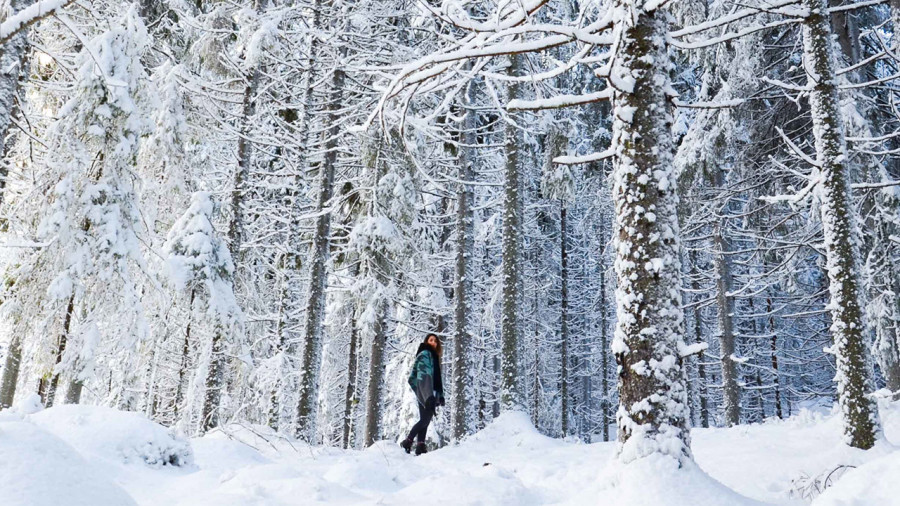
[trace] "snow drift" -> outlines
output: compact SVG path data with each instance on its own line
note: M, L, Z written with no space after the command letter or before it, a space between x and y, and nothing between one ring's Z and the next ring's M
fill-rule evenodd
M789 419L723 429L694 429L693 448L696 461L678 468L674 460L647 458L622 467L614 459L615 443L587 443L549 438L537 432L523 413L505 413L487 427L458 444L415 457L406 454L392 441L382 441L362 451L308 445L280 437L265 427L232 425L187 442L137 414L90 406L60 406L35 413L27 405L0 414L0 505L216 505L409 504L424 501L436 505L587 505L746 506L758 504L869 505L891 504L899 494L900 454L888 441L900 438L900 404L883 404L886 440L867 453L841 445L841 422L836 412L804 411Z

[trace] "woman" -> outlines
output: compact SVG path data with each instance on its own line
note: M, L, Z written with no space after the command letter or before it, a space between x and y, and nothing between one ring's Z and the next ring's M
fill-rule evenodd
M444 406L445 402L444 398L441 371L442 343L436 334L430 333L419 347L408 381L416 396L419 413L419 420L412 428L407 438L399 444L410 454L414 437L417 441L415 455L419 455L427 452L425 441L426 432L429 424L434 415L437 406Z

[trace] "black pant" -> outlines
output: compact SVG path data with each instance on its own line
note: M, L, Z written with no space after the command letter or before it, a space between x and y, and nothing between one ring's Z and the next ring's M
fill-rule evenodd
M412 440L416 438L418 442L424 442L426 435L427 428L435 413L435 407L430 402L428 407L422 405L417 403L420 419L412 428L407 439Z

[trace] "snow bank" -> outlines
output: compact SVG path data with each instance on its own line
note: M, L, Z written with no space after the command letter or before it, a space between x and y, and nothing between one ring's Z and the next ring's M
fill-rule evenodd
M120 411L104 407L80 405L62 405L39 412L28 417L30 421L66 442L88 459L99 457L107 460L126 463L142 463L152 467L169 466L185 466L193 463L193 454L190 444L185 440L175 436L171 431L137 413Z
M789 419L722 429L694 429L692 449L697 463L686 462L680 467L671 457L650 457L621 466L614 458L615 442L588 444L546 437L538 432L524 413L505 413L487 427L459 443L416 457L406 454L394 441L381 441L362 451L306 445L280 436L263 426L231 425L186 443L139 415L89 406L60 406L34 414L35 403L25 403L14 410L0 412L0 505L159 505L176 506L382 504L486 505L703 506L747 506L759 503L820 506L893 504L900 495L900 453L887 441L865 452L843 446L839 413L804 410ZM887 440L900 442L900 402L881 407ZM797 492L839 467L847 465L828 479L830 487L805 496ZM192 454L194 465L178 467L167 465L172 454L187 462Z
M681 467L676 459L666 455L655 455L641 458L624 465L614 462L609 464L603 474L596 497L602 498L599 503L620 506L653 506L657 505L682 506L704 505L711 506L759 506L766 504L745 497L712 478L691 461L683 462Z
M835 484L826 490L811 503L815 506L864 506L897 504L900 499L900 488L897 478L900 474L900 452L895 451L885 456L848 471L838 478Z
M97 471L74 450L62 440L10 412L0 413L0 503L4 506L90 506L107 505L126 506L136 504L124 490Z

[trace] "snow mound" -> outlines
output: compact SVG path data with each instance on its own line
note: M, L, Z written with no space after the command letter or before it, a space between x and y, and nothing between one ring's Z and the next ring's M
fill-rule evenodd
M31 394L26 396L19 401L12 407L12 411L21 415L30 415L39 412L44 409L40 396L36 393Z
M601 476L600 485L596 497L602 498L602 504L621 506L648 506L657 505L678 506L758 506L766 504L743 496L714 479L689 460L680 465L676 459L665 455L652 455L624 464L614 461L609 463Z
M504 505L513 505L522 506L542 504L538 497L531 491L510 471L490 465L485 465L472 471L463 473L451 471L442 475L436 473L419 480L398 492L382 499L380 504L393 505L403 505L420 504L457 506Z
M81 456L62 440L32 424L12 414L0 413L0 503L4 506L91 506L106 505L127 506L136 504L124 490L94 469Z
M66 442L87 458L100 458L116 462L141 463L154 467L171 466L184 466L193 464L193 452L189 442L176 436L169 430L137 413L120 411L104 407L81 405L62 405L45 410L27 417L30 421Z
M897 476L900 476L900 452L896 451L845 472L835 484L826 490L811 503L815 506L859 506L896 504L898 500Z
M516 448L533 450L558 446L561 442L540 433L534 426L526 413L518 411L503 412L483 429L464 440L461 445L494 446L505 448Z

